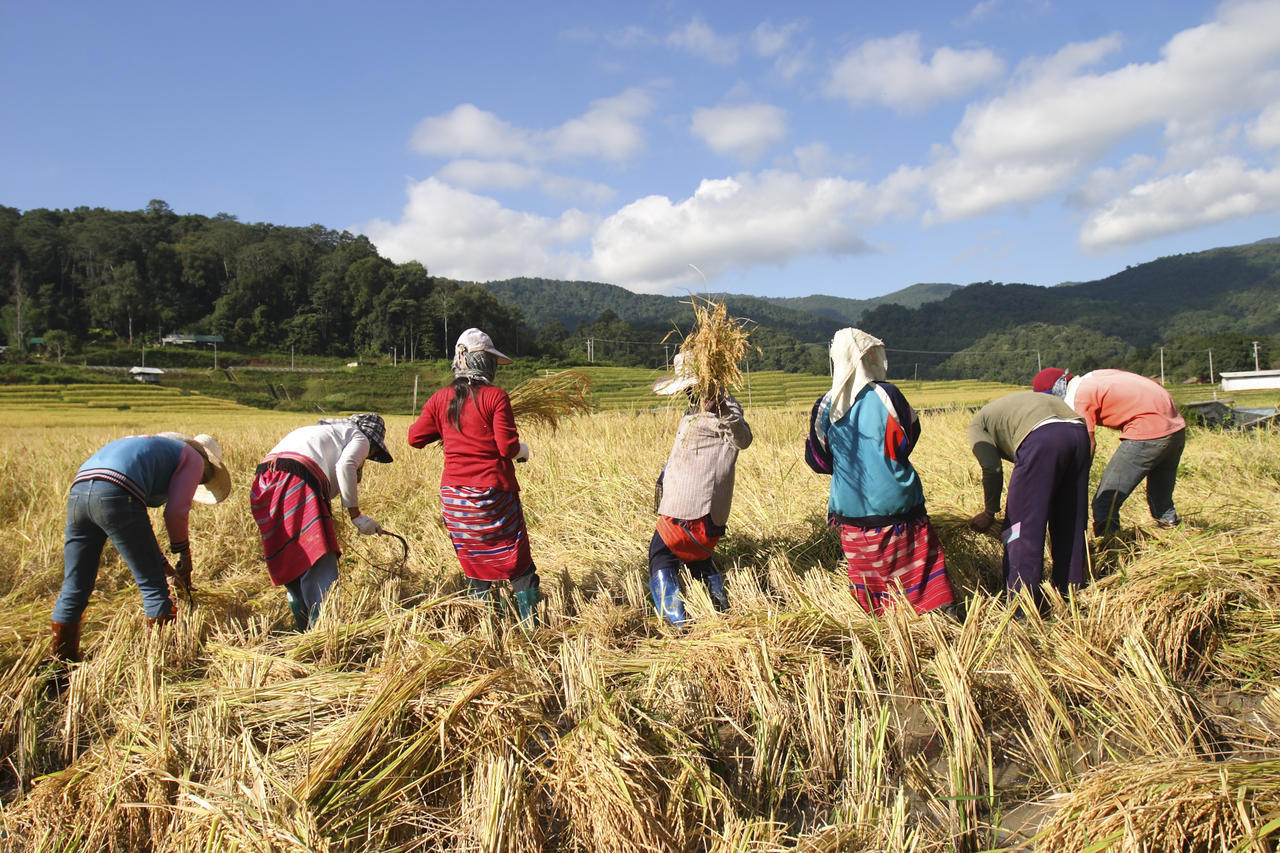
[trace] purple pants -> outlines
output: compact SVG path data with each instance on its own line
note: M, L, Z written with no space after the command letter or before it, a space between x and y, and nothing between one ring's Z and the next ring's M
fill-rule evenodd
M1004 548L1003 566L1007 590L1011 596L1027 585L1038 602L1041 598L1040 587L1043 576L1046 526L1050 542L1053 586L1064 593L1083 584L1086 550L1084 531L1088 516L1088 480L1091 460L1088 432L1082 423L1055 422L1038 427L1028 434L1017 450L1008 486L1006 516L1002 529Z

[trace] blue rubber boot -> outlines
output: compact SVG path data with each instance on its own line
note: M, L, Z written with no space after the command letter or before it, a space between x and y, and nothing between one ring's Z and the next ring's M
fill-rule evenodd
M706 576L702 579L707 588L713 606L719 612L728 611L729 603L724 583L724 575L720 573L714 573Z
M539 588L535 587L531 589L516 591L514 595L518 610L519 622L527 628L539 628L538 604L541 599Z
M660 568L650 573L650 590L655 607L660 615L676 628L681 629L685 626L687 620L676 573L672 568Z

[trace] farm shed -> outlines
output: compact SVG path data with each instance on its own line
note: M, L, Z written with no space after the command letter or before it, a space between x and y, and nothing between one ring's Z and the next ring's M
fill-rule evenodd
M134 366L129 370L130 374L136 381L146 383L157 383L160 376L164 374L164 370L159 368Z
M1280 370L1257 370L1255 371L1225 372L1220 373L1222 391L1228 391L1280 388Z

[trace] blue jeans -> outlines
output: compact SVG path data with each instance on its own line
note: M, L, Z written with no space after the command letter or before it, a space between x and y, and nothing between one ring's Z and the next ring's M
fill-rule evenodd
M167 562L158 545L145 504L121 487L106 480L92 480L73 484L68 497L64 551L64 582L53 612L52 621L60 623L75 623L80 621L94 587L104 545L108 537L131 570L142 596L145 613L150 619L170 613L173 607L165 572Z
M1142 480L1146 480L1147 502L1152 518L1167 523L1176 523L1178 519L1173 500L1177 470L1185 445L1185 428L1162 438L1144 440L1122 439L1119 447L1106 466L1092 504L1095 533L1099 535L1118 530L1120 526L1119 513L1123 503Z

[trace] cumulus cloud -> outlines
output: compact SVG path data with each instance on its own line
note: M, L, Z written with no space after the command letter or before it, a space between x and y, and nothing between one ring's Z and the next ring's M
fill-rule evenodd
M618 162L634 157L645 145L640 123L653 109L652 97L644 89L632 88L612 97L595 100L584 114L555 127L537 130L517 127L472 104L463 104L444 114L425 118L415 127L410 146L419 154L461 159L536 161L593 158Z
M1237 157L1222 157L1207 164L1202 168L1142 184L1104 206L1088 217L1081 231L1080 242L1085 249L1096 250L1130 243L1234 218L1280 209L1280 171L1249 168Z
M462 159L451 161L438 171L434 177L455 186L477 191L536 189L550 197L569 200L580 200L595 204L607 202L614 196L612 187L590 181L553 174L536 167L508 161L486 161Z
M361 229L377 247L380 253L397 263L419 259L434 273L463 280L484 281L534 273L565 278L580 278L583 267L581 256L571 248L590 234L598 220L573 208L554 218L509 209L494 200L431 178L410 186L408 200L398 224L376 219Z
M780 107L760 103L696 109L692 114L691 132L717 153L737 157L747 161L756 159L785 138L787 133L787 115Z
M794 258L817 253L844 255L870 251L857 229L876 215L881 205L882 188L837 178L807 179L793 173L766 172L716 180L704 180L691 197L676 202L664 196L648 196L627 205L601 223L592 240L592 266L599 279L621 283L634 290L659 293L688 283L692 275L687 264L694 263L712 279L727 270L761 264L783 264Z
M1266 108L1247 128L1247 135L1251 143L1260 149L1268 149L1280 147L1280 102Z
M737 38L718 34L699 18L695 17L681 29L671 32L667 38L667 43L715 64L730 65L737 61L739 50Z
M1004 62L988 49L961 50L949 47L938 48L926 63L924 59L918 33L909 32L891 38L870 40L855 47L836 64L825 86L827 96L843 99L855 108L869 102L876 102L902 112L916 111L936 102L957 97L1000 76L1004 70Z
M1162 48L1160 60L1099 72L1087 71L1119 46L1115 36L1068 46L1047 59L1026 63L1018 72L1018 83L1003 95L969 107L952 137L952 149L934 164L936 219L947 220L980 214L1006 204L1039 201L1074 181L1121 141L1156 126L1169 130L1170 169L1198 149L1202 158L1222 149L1224 137L1218 131L1206 134L1202 129L1273 102L1277 88L1277 59L1280 55L1280 4L1266 1L1224 4L1216 20L1178 33ZM1201 129L1194 133L1180 132L1180 127Z
M530 275L610 281L637 291L664 292L689 283L695 275L687 265L694 262L711 278L731 269L763 264L783 265L794 259L818 253L845 255L870 251L858 229L911 209L924 176L905 168L877 186L838 178L807 178L792 172L769 171L703 181L688 199L652 195L629 203L603 220L571 209L553 218L507 208L494 199L431 178L409 186L409 198L398 223L376 220L362 229L385 256L397 262L419 259L435 273L468 281Z
M773 60L774 71L785 81L791 81L810 68L812 63L809 57L811 45L795 46L795 39L805 28L798 22L790 22L779 26L767 21L757 26L751 35L751 45L756 55L762 58Z
M594 101L586 113L540 135L539 139L556 158L587 157L623 162L644 149L644 139L638 122L653 110L653 99L644 90L633 88L615 96Z
M422 119L414 129L410 143L413 150L424 155L445 157L522 158L531 156L534 150L528 139L529 132L507 123L494 114L468 103L459 105L447 113Z
M757 55L765 58L778 56L790 48L793 38L801 29L801 24L793 22L777 25L770 21L765 21L758 25L751 36L752 45Z

